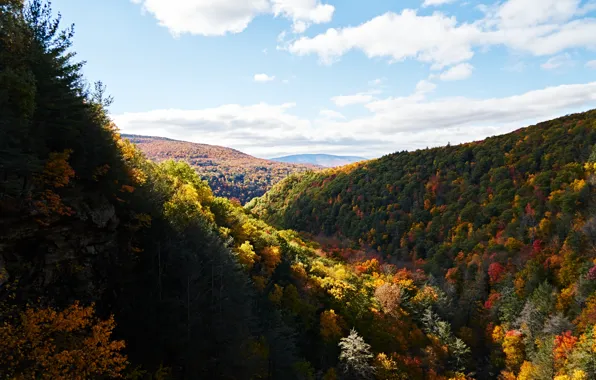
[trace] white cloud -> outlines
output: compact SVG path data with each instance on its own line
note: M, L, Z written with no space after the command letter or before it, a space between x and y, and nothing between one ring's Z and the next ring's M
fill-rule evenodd
M383 79L381 78L377 78L373 80L371 80L367 83L371 86L376 86L380 85L383 81Z
M573 63L571 56L567 53L564 54L562 54L552 57L542 64L541 67L546 70L552 70L567 66L571 66Z
M345 95L335 96L331 98L331 101L340 107L343 107L351 105L359 104L363 104L369 102L373 100L373 95L370 93L359 93L352 95Z
M437 86L433 83L427 80L422 80L417 83L416 88L416 93L421 94L431 92L435 90Z
M555 24L567 21L576 15L583 13L580 7L581 0L507 0L497 10L496 15L499 21L504 27L513 28L532 26L543 24Z
M508 0L483 7L484 17L468 23L463 23L440 12L421 17L415 10L406 9L399 13L388 12L359 25L336 29L332 27L323 33L310 37L302 37L290 43L288 49L292 53L298 55L316 54L324 64L331 64L351 50L360 50L370 58L383 57L393 62L408 59L413 59L430 64L434 70L469 61L474 55L476 50L484 50L492 46L504 46L513 50L538 56L550 56L575 48L596 48L596 18L584 17L590 11L596 8L596 2L581 6L581 0ZM430 0L440 2L444 0Z
M269 82L275 80L275 76L270 76L264 73L260 73L262 74L255 74L254 77L254 81L257 82Z
M276 17L281 15L293 21L293 29L295 33L303 33L312 23L319 24L331 21L335 8L329 4L323 4L318 0L271 0L273 13Z
M584 65L588 68L595 69L596 69L596 60L593 60L588 62Z
M438 6L455 2L457 0L424 0L423 5L423 7L436 6Z
M324 4L317 0L174 0L130 0L134 3L142 5L144 11L152 14L157 20L159 24L167 28L175 35L187 33L196 35L213 36L224 35L230 33L239 33L246 29L250 22L259 14L270 14L287 18L293 22L294 30L303 32L309 25L323 23L331 21L334 11L334 7L328 4Z
M324 109L319 112L320 116L321 116L328 119L346 119L346 117L344 115L337 111L326 109Z
M419 90L432 90L427 82L421 82L410 96L369 101L365 104L371 115L347 120L330 110L319 111L321 118L310 120L294 115L292 111L295 104L291 103L276 105L262 103L253 105L228 105L202 110L159 110L141 113L130 113L114 116L115 121L124 133L154 135L232 147L259 156L266 157L278 154L322 151L341 154L349 153L373 157L404 149L412 149L478 140L492 135L504 133L532 124L568 113L596 107L596 82L582 84L557 86L506 97L480 99L461 97L427 100Z
M360 49L369 57L388 57L395 61L400 61L410 57L425 62L435 63L440 67L468 60L473 56L472 42L480 36L480 31L476 26L468 24L458 24L455 18L436 13L430 16L418 16L415 10L406 9L400 14L389 12L375 18L358 26L339 29L332 28L314 37L303 37L290 44L288 51L298 55L318 54L323 63L330 64L352 49Z
M472 65L468 63L463 63L452 67L445 71L439 75L439 79L446 81L456 81L466 79L470 77L474 69Z

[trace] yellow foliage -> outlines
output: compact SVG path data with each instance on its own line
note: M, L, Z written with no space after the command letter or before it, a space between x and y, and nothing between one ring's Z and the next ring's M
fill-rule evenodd
M503 351L506 356L506 363L507 367L511 369L515 369L519 368L524 361L525 357L525 348L522 333L516 330L512 330L506 333L502 343Z
M518 251L523 247L523 243L516 239L512 237L509 237L505 243L505 248L510 251Z
M112 341L110 337L115 326L113 316L106 320L99 320L94 314L93 306L83 307L76 302L61 312L51 308L39 309L28 308L16 318L5 323L0 328L0 366L7 368L11 371L9 378L38 378L64 380L71 379L83 379L107 376L120 379L127 364L127 358L119 352L125 347L124 341Z
M520 369L520 371L518 375L517 380L532 380L535 378L536 372L536 367L530 362L526 361L525 360Z
M249 241L245 241L237 250L238 262L243 265L250 270L253 266L257 258L258 258L252 246Z
M284 292L283 293L284 288L276 284L274 284L274 289L269 293L268 298L271 302L277 305L279 305L281 302Z
M333 342L341 338L342 334L342 326L343 322L340 316L336 314L334 310L333 309L326 311L322 312L320 316L320 333L323 338L326 342Z
M582 370L575 369L571 375L564 374L556 375L553 380L587 380L588 378L587 374Z
M299 262L296 262L291 265L291 272L293 277L297 280L301 281L305 281L308 279L308 275L305 268L304 264L303 264Z
M413 303L420 304L429 305L435 303L438 299L438 295L435 289L431 286L426 285L420 289L412 299Z
M573 183L572 182L570 186L572 190L576 192L580 192L581 190L587 186L586 181L582 179L581 180L575 179Z
M563 311L567 310L573 301L574 300L575 292L575 287L572 285L562 290L557 299L557 302L556 306L557 310L562 311Z
M268 275L273 274L277 266L281 261L281 254L280 247L276 246L270 246L264 248L260 255L263 263L264 269Z
M500 344L502 343L505 336L505 332L503 328L499 325L498 325L494 327L492 334L492 339L494 343L498 343Z
M164 212L167 217L174 222L175 225L179 227L185 227L186 225L200 216L204 217L210 222L214 222L214 216L208 208L203 206L200 201L199 195L195 187L189 184L183 184L177 187L176 191L169 201L164 204Z
M398 367L396 361L392 358L388 356L384 353L379 353L376 357L374 362L376 378L382 380L401 380L403 377L398 374L397 371Z

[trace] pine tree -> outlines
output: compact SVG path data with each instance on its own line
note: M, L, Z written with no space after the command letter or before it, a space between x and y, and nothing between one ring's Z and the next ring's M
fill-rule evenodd
M370 345L366 343L359 335L355 329L352 329L347 337L341 339L339 345L341 352L339 357L340 365L340 370L342 373L342 378L351 380L372 379L374 376L374 368L372 364L373 356L370 351Z

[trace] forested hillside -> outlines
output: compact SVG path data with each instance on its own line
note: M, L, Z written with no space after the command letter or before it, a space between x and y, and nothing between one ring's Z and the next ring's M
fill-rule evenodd
M150 161L129 140L122 138L105 110L111 101L101 83L88 86L71 47L72 28L63 29L45 1L8 0L0 4L0 377L10 379L294 379L299 380L370 379L395 380L532 379L583 380L596 378L596 213L594 209L596 112L573 115L472 144L396 154L348 167L292 176L246 207L216 195L189 164L174 160ZM301 233L281 228L293 227L310 233Z
M202 179L206 180L216 196L238 199L243 204L262 195L275 184L290 174L318 169L316 165L284 163L257 158L233 149L224 147L173 140L165 138L133 135L122 135L138 146L147 157L158 162L169 159L185 161L193 167Z
M468 349L428 307L440 301L438 290L428 284L424 275L370 261L355 267L341 257L363 254L350 249L330 250L304 240L292 231L279 231L247 214L244 209L226 199L217 197L188 164L170 160L157 164L147 160L128 140L122 138L104 110L110 102L100 82L90 90L71 51L72 29L62 30L43 1L32 1L26 6L16 0L0 5L0 121L0 378L100 379L111 378L182 379L300 379L377 378L445 379L466 369ZM439 330L443 341L435 340Z
M594 188L596 126L596 110L538 124L509 134L463 145L391 154L379 159L338 169L293 176L279 184L264 196L247 205L254 214L278 226L350 239L354 247L367 247L377 252L383 261L423 269L449 298L449 306L438 313L450 322L453 331L471 347L479 377L494 378L501 366L503 379L566 379L594 378L596 357L589 347L596 331L596 270Z

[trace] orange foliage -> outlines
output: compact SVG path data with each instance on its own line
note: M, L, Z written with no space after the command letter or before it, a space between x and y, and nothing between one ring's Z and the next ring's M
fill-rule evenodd
M56 188L64 187L69 183L71 178L75 175L75 172L68 162L72 150L65 150L62 152L52 152L50 154L40 178L44 186Z
M596 323L596 296L591 296L587 301L586 305L579 316L578 316L574 322L576 325L579 331L584 331L587 327Z
M280 248L276 246L270 246L264 248L260 255L263 263L264 269L268 275L271 275L275 270L277 266L281 261L281 255Z
M69 164L68 160L72 151L70 150L65 150L62 152L51 152L42 173L37 179L44 190L34 199L33 204L37 212L45 216L55 215L68 216L73 214L72 209L64 204L60 196L52 189L56 189L64 187L69 183L71 178L75 175L75 172ZM38 220L40 223L45 224L45 222Z
M373 258L374 259L367 260L355 266L355 270L359 273L366 273L370 274L374 272L378 273L380 269L379 262L377 259Z
M327 311L322 312L320 316L320 333L323 338L326 342L334 342L342 337L342 325L344 324L342 318L332 309Z
M56 215L69 216L73 214L72 209L64 204L61 198L58 194L51 190L44 190L40 195L38 200L34 201L34 206L39 213L45 216Z
M553 352L555 361L559 366L563 364L562 362L564 362L573 349L579 338L572 336L571 330L564 333L555 337Z
M445 278L449 283L454 284L459 280L460 276L458 268L449 268L446 273Z
M0 327L0 366L10 378L18 378L73 379L85 379L100 376L120 378L127 364L127 358L119 352L125 347L124 341L114 341L110 338L115 325L113 317L103 321L95 317L93 306L83 307L76 302L61 312L51 308L39 309L28 308L17 317Z

